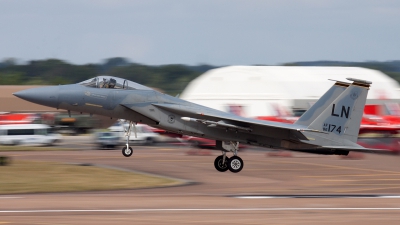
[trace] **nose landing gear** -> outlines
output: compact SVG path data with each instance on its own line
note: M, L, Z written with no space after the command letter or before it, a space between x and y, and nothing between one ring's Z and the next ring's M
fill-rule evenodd
M216 158L214 162L214 165L217 170L221 172L224 172L228 170L234 173L236 173L240 172L243 168L244 164L242 159L238 156L237 157L237 153L239 146L239 142L235 142L229 141L231 142L222 142L222 148L224 149L221 155ZM230 158L227 157L226 154L227 151L233 152L234 156Z
M129 157L133 154L133 150L129 145L129 140L132 128L133 125L135 137L137 137L136 127L134 122L130 121L129 120L129 125L127 129L126 130L124 126L124 130L126 138L126 146L122 148L122 153L125 157Z

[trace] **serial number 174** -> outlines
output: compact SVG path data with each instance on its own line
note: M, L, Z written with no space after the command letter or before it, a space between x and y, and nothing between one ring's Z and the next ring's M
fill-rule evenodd
M338 125L324 123L323 127L323 131L329 132L333 132L335 131L339 133L340 134L342 130L341 126L336 126Z

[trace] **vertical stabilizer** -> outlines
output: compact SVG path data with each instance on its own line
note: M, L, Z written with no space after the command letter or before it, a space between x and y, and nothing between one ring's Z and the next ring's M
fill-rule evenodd
M306 111L295 123L295 124L308 126L326 109L339 95L343 93L350 84L351 83L340 82L342 81L336 81L336 82L320 99L311 106L311 108Z
M334 139L338 136L356 143L358 134L369 87L372 82L350 78L347 79L354 82L349 87L332 102L325 109L309 126L309 128L319 130L327 133L329 138Z

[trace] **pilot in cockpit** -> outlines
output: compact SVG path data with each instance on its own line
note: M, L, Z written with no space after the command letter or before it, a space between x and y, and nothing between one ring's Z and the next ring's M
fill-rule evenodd
M112 78L109 79L109 80L105 78L103 78L103 85L99 86L102 88L115 88L116 82L116 80Z
M108 88L115 88L116 84L116 80L112 78L110 78L108 86Z

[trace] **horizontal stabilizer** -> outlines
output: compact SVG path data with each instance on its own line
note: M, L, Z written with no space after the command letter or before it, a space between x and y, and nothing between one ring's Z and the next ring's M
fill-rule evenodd
M329 149L333 150L350 151L360 152L371 153L387 153L388 151L389 150L381 149L377 149L365 148L361 146L360 147L346 146L322 146L319 148L316 149Z

